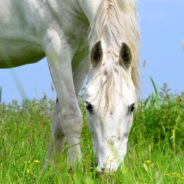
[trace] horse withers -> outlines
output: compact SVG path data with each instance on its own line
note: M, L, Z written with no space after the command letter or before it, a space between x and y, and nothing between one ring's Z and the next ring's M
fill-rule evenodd
M134 0L99 0L95 1L91 0L23 0L1 0L0 5L1 9L0 14L0 68L9 68L36 62L46 56L48 60L49 67L53 82L55 86L58 98L54 110L52 130L53 144L53 152L56 157L60 154L64 141L67 140L70 164L81 158L80 143L80 137L82 126L82 115L78 104L77 95L85 77L87 74L84 98L88 116L88 125L92 135L94 153L97 157L98 171L103 171L116 170L122 161L127 151L128 136L132 125L133 118L133 114L137 101L138 76L137 67L139 44L139 35L137 21L136 9Z

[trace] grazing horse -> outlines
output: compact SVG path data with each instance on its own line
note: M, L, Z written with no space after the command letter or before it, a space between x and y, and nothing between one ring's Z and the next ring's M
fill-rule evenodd
M97 158L97 167L98 171L103 171L116 170L122 161L127 151L127 144L129 132L132 125L133 118L133 114L137 101L138 77L137 66L139 47L139 32L138 30L135 0L39 0L1 0L0 5L1 9L0 14L0 68L9 68L36 62L46 56L53 82L55 86L58 98L54 110L52 131L54 155L57 156L61 152L64 141L68 143L68 149L70 164L81 158L80 143L80 137L82 126L82 115L78 104L77 95L86 75L84 100L86 105L88 120L88 124L92 137L94 153Z

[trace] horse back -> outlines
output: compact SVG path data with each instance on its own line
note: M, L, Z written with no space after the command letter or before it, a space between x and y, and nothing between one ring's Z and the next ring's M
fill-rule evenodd
M24 64L33 63L38 61L45 56L45 52L44 48L45 46L43 41L45 36L50 28L55 29L58 33L62 32L66 36L68 41L74 49L72 50L77 50L77 43L85 42L83 38L87 36L87 28L88 24L87 20L85 16L78 5L77 0L70 0L68 1L60 0L2 0L0 2L1 11L0 12L0 68L5 68L23 65Z

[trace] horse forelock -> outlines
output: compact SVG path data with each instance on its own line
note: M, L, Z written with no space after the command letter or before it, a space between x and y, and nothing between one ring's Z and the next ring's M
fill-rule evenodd
M95 87L95 91L96 91L93 96L91 96L89 100L93 102L98 110L98 111L107 112L113 111L118 104L119 102L125 94L123 93L125 85L130 86L130 82L131 82L128 77L124 72L124 68L116 64L118 63L109 62L105 64L101 67L100 67L98 71L89 83L88 86L94 85Z
M111 51L111 54L115 56L119 55L120 49L123 42L127 43L130 48L132 56L131 70L132 80L137 90L139 87L138 71L139 45L139 33L137 21L137 16L135 6L135 0L103 0L99 6L95 16L90 26L89 39L89 44L91 49L96 42L103 38ZM111 70L116 69L112 66L110 70L106 68L107 79L105 85L102 85L102 87L111 85L113 79ZM123 72L120 72L122 78ZM105 96L109 96L108 94Z

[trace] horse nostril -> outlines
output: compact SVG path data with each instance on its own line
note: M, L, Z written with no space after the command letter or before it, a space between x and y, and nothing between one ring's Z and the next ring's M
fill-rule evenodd
M105 168L100 169L102 170L97 171L96 175L97 177L104 174L105 172Z
M105 168L102 168L101 171L103 174L105 172Z

